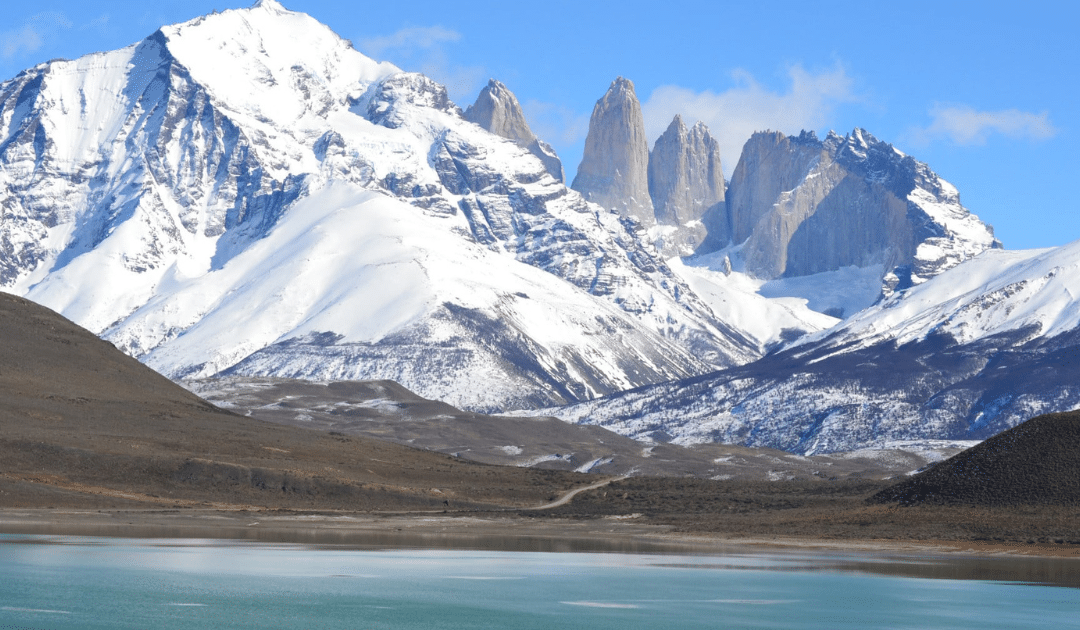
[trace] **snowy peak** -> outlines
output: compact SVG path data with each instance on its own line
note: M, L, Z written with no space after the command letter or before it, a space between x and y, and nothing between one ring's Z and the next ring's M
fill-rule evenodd
M863 347L888 341L899 345L923 341L933 335L948 335L957 343L968 344L991 336L1022 332L1029 337L1053 338L1080 329L1080 304L1074 296L1080 296L1080 240L1061 247L1048 250L1007 251L1003 250L987 251L958 268L952 269L904 292L896 294L856 316L837 329L801 340L800 345L827 338L829 345L851 347L852 342Z
M275 0L258 0L249 8L254 9L261 9L277 13L288 13L291 11L288 10L281 4Z
M831 131L821 146L846 168L870 181L883 184L900 198L906 198L916 187L929 192L942 202L959 204L959 197L956 189L940 178L924 163L920 162L896 149L890 144L879 140L864 129L858 128L843 137Z
M305 14L287 11L277 2L262 2L249 9L231 10L198 18L185 23L161 28L168 49L190 73L192 78L238 115L249 117L254 122L269 120L280 125L311 123L311 116L323 116L346 103L349 97L358 97L368 85L401 71L390 64L376 62L361 54L327 27Z

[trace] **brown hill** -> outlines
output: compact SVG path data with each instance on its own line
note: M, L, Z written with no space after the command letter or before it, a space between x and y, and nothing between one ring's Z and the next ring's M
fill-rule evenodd
M23 299L0 292L0 507L131 507L138 506L242 508L246 506L279 508L369 511L515 507L538 504L596 478L569 472L487 466L368 438L276 425L250 419L216 408L50 310Z
M1080 412L1074 411L1037 417L993 437L900 483L879 492L867 501L874 503L898 502L903 505L930 504L946 505L1001 506L1045 505L1052 506L1080 506Z
M886 486L876 480L750 482L639 476L600 488L603 477L560 471L486 465L358 435L289 426L243 417L214 407L54 313L20 298L0 293L0 531L12 532L223 537L281 536L283 540L339 541L350 532L395 536L389 529L418 527L436 537L455 519L457 529L502 545L508 527L557 537L577 522L604 540L672 529L725 535L986 541L1003 544L1078 544L1075 508L1043 505L1019 510L964 506L903 507L865 504L865 496ZM486 517L461 519L376 517L362 522L356 515L386 512L422 514L445 511ZM586 485L595 487L550 510L518 512L512 508L539 505ZM1050 477L1075 497L1075 460ZM1035 447L1044 455L1056 448L1067 451L1067 439L1055 424L1048 444ZM1073 445L1077 442L1076 414L1068 416ZM267 532L256 531L267 518L277 523ZM1063 462L1061 453L1043 460ZM254 524L247 511L261 512ZM1005 478L1025 478L1005 470Z

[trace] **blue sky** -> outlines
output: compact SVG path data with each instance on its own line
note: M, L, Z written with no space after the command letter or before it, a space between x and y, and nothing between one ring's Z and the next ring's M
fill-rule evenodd
M675 0L643 3L550 0L524 4L501 2L283 0L287 8L312 14L369 56L425 73L447 85L455 101L467 107L490 76L500 79L517 94L536 133L556 147L571 177L579 162L592 106L617 75L634 80L651 140L661 133L675 113L706 122L724 145L725 175L731 176L741 145L753 130L847 132L858 125L921 160L959 188L964 205L989 222L1008 249L1053 246L1080 239L1080 211L1074 190L1080 182L1080 51L1075 32L1080 19L1080 1L1009 2L909 1L902 3L832 1L798 2L699 2ZM0 78L5 79L38 62L122 47L145 37L161 25L247 4L220 0L41 0L5 8L0 17Z

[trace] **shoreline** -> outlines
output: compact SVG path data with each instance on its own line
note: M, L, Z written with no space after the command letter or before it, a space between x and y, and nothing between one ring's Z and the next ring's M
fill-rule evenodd
M367 550L417 548L503 551L697 554L812 553L952 557L1080 560L1080 546L1063 544L1009 544L956 540L914 540L767 536L681 531L672 526L637 522L631 518L568 519L482 512L433 514L304 512L281 510L222 510L0 508L0 535L98 537L120 539L161 539L333 546Z

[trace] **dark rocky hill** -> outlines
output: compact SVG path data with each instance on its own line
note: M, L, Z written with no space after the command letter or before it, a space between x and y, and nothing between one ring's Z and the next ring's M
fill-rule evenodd
M219 409L158 374L58 314L22 298L0 292L0 507L125 507L245 509L251 508L318 509L370 511L522 506L538 504L577 485L593 482L595 478L570 472L484 466L443 455L363 437L271 424Z
M986 506L990 507L1034 505L1080 506L1080 412L1074 411L1037 417L1008 430L871 497L869 501L873 503L897 502L903 505L929 504Z

